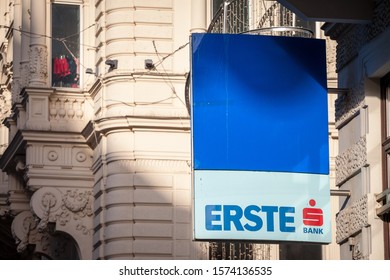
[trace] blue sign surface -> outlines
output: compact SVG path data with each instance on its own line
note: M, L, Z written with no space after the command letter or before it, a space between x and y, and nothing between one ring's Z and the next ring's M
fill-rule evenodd
M331 242L329 170L328 119L325 40L285 37L221 34L193 34L191 40L192 140L194 202L194 238L200 240L254 240L293 241L327 243Z
M193 132L194 168L205 170L249 170L302 172L322 174L329 174L328 126L326 72L325 45L324 40L285 37L221 34L193 34L192 39L192 72Z

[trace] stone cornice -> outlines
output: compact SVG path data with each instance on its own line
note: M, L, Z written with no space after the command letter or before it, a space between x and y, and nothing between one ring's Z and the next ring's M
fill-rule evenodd
M139 129L154 130L173 130L190 131L190 126L189 117L164 117L132 116L115 116L111 117L101 118L95 121L95 126L96 130L104 134L113 131L120 129L128 129L135 130Z
M101 78L102 83L105 84L112 82L116 82L119 80L124 80L128 81L129 79L133 81L146 80L144 81L157 80L168 79L172 82L177 81L185 81L188 73L166 73L147 71L139 72L119 70L108 73Z
M62 132L44 131L35 131L19 130L14 137L2 156L0 160L0 169L7 172L14 170L16 163L14 160L15 156L25 153L25 146L30 142L54 143L63 144L86 144L85 138L81 134L77 133Z
M22 131L18 131L7 148L4 152L0 159L0 168L3 172L7 172L15 168L16 164L17 163L13 160L15 156L21 153L25 153L23 152L25 145L25 141L21 132Z

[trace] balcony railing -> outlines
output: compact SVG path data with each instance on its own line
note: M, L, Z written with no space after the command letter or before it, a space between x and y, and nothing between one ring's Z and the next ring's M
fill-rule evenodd
M314 36L314 23L305 21L276 1L262 0L231 0L229 1L224 1L215 15L208 29L208 33L223 33L238 34L242 33L264 35L282 36L305 37L310 38Z

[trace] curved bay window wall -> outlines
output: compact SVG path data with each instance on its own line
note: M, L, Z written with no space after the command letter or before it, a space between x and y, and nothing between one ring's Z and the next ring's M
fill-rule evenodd
M209 27L208 32L213 33L243 33L263 35L282 36L305 37L309 38L314 37L315 29L315 23L306 21L302 19L276 1L262 0L231 0L229 1L213 0L213 19Z
M80 65L79 61L80 57L80 8L78 5L56 4L52 4L52 86L56 87L79 88L80 82Z

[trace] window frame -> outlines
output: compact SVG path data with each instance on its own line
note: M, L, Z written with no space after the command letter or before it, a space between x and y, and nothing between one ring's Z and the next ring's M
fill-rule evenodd
M381 102L381 120L382 140L381 138L382 146L382 177L383 181L382 190L384 191L388 189L390 181L390 72L380 80ZM390 259L390 217L387 215L382 218L384 221L383 225L384 233L384 258L388 260Z
M50 48L49 55L48 60L49 58L49 68L50 72L49 77L50 86L54 88L59 89L70 91L78 91L82 90L83 85L84 73L83 59L84 55L83 44L84 39L83 32L84 21L83 17L84 13L83 8L83 1L81 0L66 1L62 0L55 0L50 2L49 7L49 29L50 39L49 44ZM78 87L74 88L70 87L54 86L53 83L53 71L54 71L52 62L53 58L53 15L53 5L61 5L78 6L79 12L79 55L79 74Z

